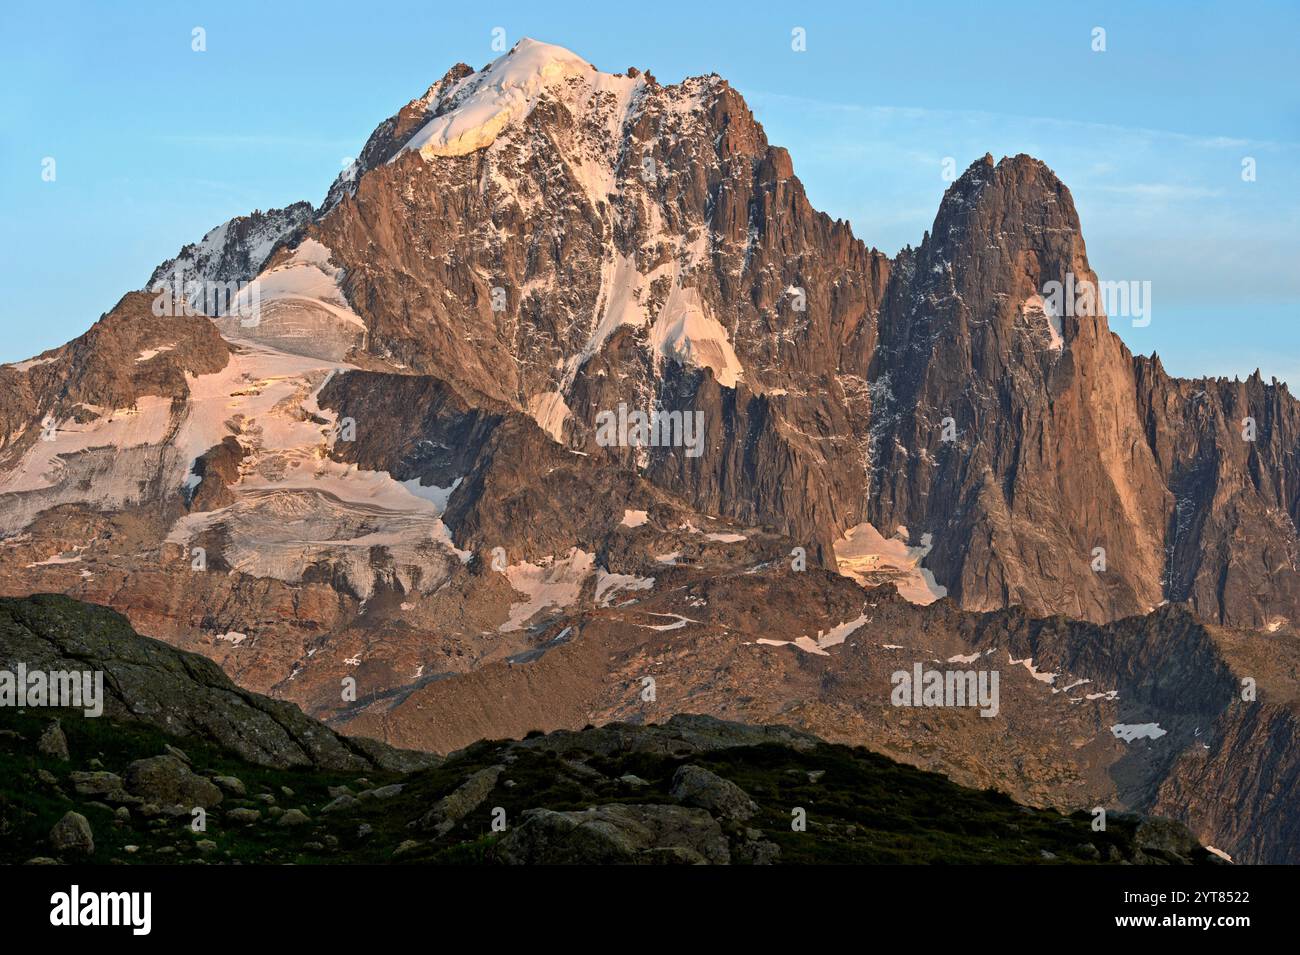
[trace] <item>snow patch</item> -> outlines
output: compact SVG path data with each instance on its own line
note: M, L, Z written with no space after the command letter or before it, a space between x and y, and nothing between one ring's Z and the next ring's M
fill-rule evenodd
M639 510L625 509L620 525L631 528L635 528L645 525L648 521L648 512L644 510Z
M612 599L622 591L638 591L652 589L656 580L652 577L642 578L632 575L607 572L603 569L598 569L594 597L597 604L603 607L608 607Z
M887 580L893 583L902 597L915 604L927 605L948 595L946 588L938 584L931 571L922 567L921 562L932 551L933 539L930 533L923 534L920 546L911 547L901 538L886 539L867 521L847 530L844 536L835 542L834 549L840 573L869 588Z
M638 625L644 628L662 632L680 629L692 623L699 623L695 620L678 614L651 613L650 616L665 617L674 619L675 623L660 625Z
M1125 742L1131 742L1138 739L1149 739L1154 740L1166 735L1167 731L1161 728L1157 722L1140 724L1115 724L1110 727L1112 734Z
M70 418L58 423L52 440L36 440L17 466L0 476L0 494L51 488L61 484L76 471L77 454L99 448L111 447L119 451L131 448L156 445L165 438L170 428L172 403L170 398L158 396L141 396L133 408L113 409L84 424ZM109 508L116 508L139 498L142 474L107 468L95 472L93 484L75 498Z
M705 533L706 540L722 543L736 543L747 539L746 535L740 533L730 532L725 533Z
M559 391L536 393L528 399L527 408L528 414L536 421L538 425L558 443L563 443L563 426L572 414L562 395Z
M952 663L969 664L974 662L983 656L990 654L992 650L982 652L978 651L967 655L955 655L947 659L947 663Z
M1025 668L1034 679L1046 683L1054 683L1058 674L1054 673L1044 673L1039 671L1034 664L1032 658L1026 658L1019 660L1014 659L1008 652L1008 663L1013 666L1022 664Z
M543 609L550 606L568 607L576 602L587 579L593 571L595 555L574 547L563 559L548 557L538 564L527 562L509 566L504 572L514 590L526 597L525 601L512 603L508 620L498 628L501 633L521 629L526 622Z
M142 363L150 360L159 354L173 350L175 347L175 343L144 350L139 353L135 360L136 363Z
M438 510L439 515L445 513L451 494L463 483L463 478L457 477L450 486L444 488L436 485L423 486L418 478L408 480L399 483L410 493L415 496L431 502Z
M9 367L19 372L24 372L33 367L41 365L49 364L57 360L57 356L51 356L42 358L38 357L14 363L10 363L0 367Z
M828 631L819 631L815 639L804 635L792 640L778 640L761 638L756 641L759 645L778 646L786 646L791 645L810 654L828 656L826 648L841 644L850 636L871 620L864 614L854 619L840 624Z
M286 352L340 361L353 347L363 346L367 329L365 322L349 305L342 288L343 270L331 264L332 251L317 240L309 238L298 245L286 260L262 273L240 290L226 316L215 320L225 337L265 341Z
M1059 351L1064 348L1063 326L1060 316L1055 315L1049 303L1039 294L1033 294L1024 300L1021 306L1021 315L1032 324L1037 324L1045 328L1048 335L1048 346L1051 350Z
M46 559L38 562L29 563L24 566L28 568L59 565L81 562L81 555L67 556L60 554L56 554Z
M650 343L657 357L670 358L682 363L711 369L720 385L734 390L744 370L730 342L726 329L710 315L696 288L684 288L675 282L650 331Z

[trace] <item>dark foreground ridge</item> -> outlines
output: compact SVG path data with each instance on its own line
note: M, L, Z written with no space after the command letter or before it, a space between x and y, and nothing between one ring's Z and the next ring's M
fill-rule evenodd
M857 747L830 744L795 729L728 722L705 716L678 715L661 725L612 724L509 741L480 741L442 760L339 736L291 706L238 689L207 659L135 634L119 614L59 596L0 600L0 664L5 668L103 670L106 702L102 718L86 718L80 710L0 707L0 863L429 863L444 864L1103 863L1208 864L1218 862L1179 822L1111 813L1105 831L1093 831L1091 815L1030 808L992 790L977 791Z

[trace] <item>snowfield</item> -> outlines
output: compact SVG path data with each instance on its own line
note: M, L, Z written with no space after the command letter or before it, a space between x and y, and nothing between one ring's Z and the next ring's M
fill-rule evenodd
M873 586L871 575L886 577L894 583L900 595L912 603L926 605L947 596L947 589L937 583L932 573L920 565L932 548L932 536L927 533L922 536L920 546L911 547L901 538L886 539L869 523L865 522L847 530L844 537L834 543L834 552L842 575L851 577L866 586Z

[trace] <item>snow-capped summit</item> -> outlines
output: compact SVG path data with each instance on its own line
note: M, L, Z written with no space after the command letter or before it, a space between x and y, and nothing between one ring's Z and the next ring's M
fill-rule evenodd
M491 144L505 127L528 116L544 90L560 91L574 81L579 95L608 90L623 99L638 85L639 80L598 72L594 66L565 48L526 38L483 70L465 77L444 94L440 104L429 103L439 113L408 140L402 151L415 149L427 158L436 155L463 155Z

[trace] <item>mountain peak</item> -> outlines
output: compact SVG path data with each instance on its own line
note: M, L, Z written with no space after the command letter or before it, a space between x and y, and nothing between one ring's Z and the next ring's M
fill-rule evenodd
M526 60L532 62L576 62L594 70L592 65L567 48L556 44L552 44L530 37L523 37L505 54L497 59L494 64L510 60Z
M973 228L988 234L1017 233L1034 237L1036 242L1055 231L1077 235L1081 229L1070 191L1048 165L1039 159L1023 153L994 162L990 153L976 160L949 186L940 205L932 231L936 239L949 243Z
M481 70L464 77L443 93L440 104L430 103L436 114L402 148L417 150L423 157L464 155L490 145L504 129L527 116L546 91L558 91L576 79L593 88L627 93L642 80L598 72L593 65L565 48L524 37L511 50Z

